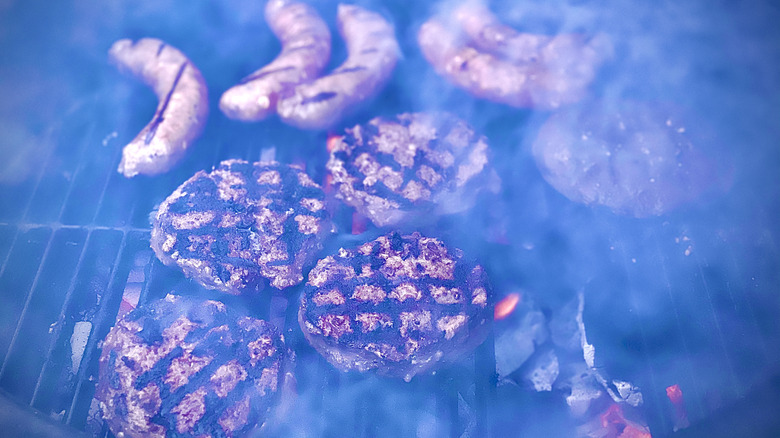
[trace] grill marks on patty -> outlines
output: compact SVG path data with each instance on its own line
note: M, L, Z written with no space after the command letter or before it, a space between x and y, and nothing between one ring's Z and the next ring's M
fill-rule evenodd
M302 267L319 247L321 238L329 229L328 214L324 207L324 193L307 175L297 168L276 163L250 163L240 160L223 161L212 173L199 172L179 187L159 208L154 224L151 244L157 255L164 263L181 267L187 275L196 279L205 286L234 294L267 282L279 289L296 284L303 280Z
M338 255L326 257L313 268L301 299L299 321L308 340L337 367L343 370L356 369L360 371L377 368L384 374L408 375L410 367L453 352L462 353L464 345L476 345L488 320L487 281L483 268L463 262L459 251L451 251L439 240L414 234L408 236L392 233L353 249L341 249ZM370 275L357 275L366 268L370 267Z
M448 114L418 114L400 114L395 121L377 118L364 125L357 125L336 141L327 166L338 189L338 196L365 214L376 224L381 226L399 221L403 213L418 209L433 208L443 195L464 191L469 184L471 190L480 190L479 185L470 184L480 178L483 185L487 175L495 175L488 165L488 146L485 138L476 135L466 123Z
M130 312L118 321L105 340L100 361L100 381L96 395L101 404L105 418L114 433L124 432L133 436L225 436L247 429L257 423L261 424L275 402L282 365L287 355L282 338L269 323L232 313L222 303L170 296Z

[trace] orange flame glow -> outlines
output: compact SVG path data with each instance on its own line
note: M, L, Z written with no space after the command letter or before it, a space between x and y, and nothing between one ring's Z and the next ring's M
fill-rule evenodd
M329 134L327 138L326 144L326 148L329 153L333 152L333 151L338 143L343 137L343 136L333 134Z
M602 429L606 432L605 437L613 438L651 438L649 431L643 426L626 419L622 409L618 404L613 404L600 416Z
M673 404L678 405L683 401L683 395L678 383L666 388L666 392L667 396Z
M494 311L494 319L499 320L503 319L509 316L514 310L521 299L521 295L518 293L511 293L498 302L495 306Z
M674 426L673 430L676 431L687 427L690 425L687 414L683 398L683 393L678 383L665 388L667 396L674 407L673 412Z
M329 173L325 175L324 189L323 187L323 189L326 193L330 193L332 189L333 179L332 174Z
M357 235L362 233L366 231L367 227L367 218L355 212L352 218L352 229L351 231L353 235Z

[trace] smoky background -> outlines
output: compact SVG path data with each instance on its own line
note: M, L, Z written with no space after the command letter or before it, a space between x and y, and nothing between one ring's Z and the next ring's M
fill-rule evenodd
M488 138L503 188L497 196L482 198L471 212L419 227L448 240L488 267L496 298L521 290L548 316L583 292L589 341L597 347L596 366L611 377L632 381L644 390L647 420L655 437L674 433L666 387L680 383L694 434L697 425L736 415L736 424L772 416L780 360L778 219L780 206L780 6L770 1L627 2L622 1L487 1L501 20L523 32L604 32L612 41L615 55L602 66L588 96L610 106L631 99L683 107L688 125L702 141L695 145L717 161L723 188L660 218L634 219L570 202L544 181L529 151L537 131L550 113L518 109L475 99L438 76L420 54L415 37L422 21L453 8L455 2L357 1L394 21L403 56L383 93L346 118L333 132L373 118L408 111L446 110L455 113ZM21 400L78 428L88 428L89 401L70 404L66 396L91 374L89 366L49 366L51 372L21 365L38 362L19 353L22 334L36 332L43 350L72 361L71 333L80 321L95 321L87 348L95 348L112 324L111 313L131 272L145 272L142 300L194 286L183 276L156 263L144 240L150 211L191 174L228 158L261 159L271 150L278 161L303 163L316 181L324 181L327 133L297 131L274 119L251 125L226 119L217 108L220 93L275 57L281 47L263 20L263 1L239 0L229 2L172 0L96 2L81 0L61 2L0 0L0 229L0 289L5 305L0 307L0 352L6 353L0 384ZM536 393L521 385L500 385L491 374L491 338L474 359L408 385L371 377L338 375L311 349L291 324L285 334L298 354L299 395L287 417L278 419L272 431L280 436L336 436L349 429L357 436L476 436L517 432L525 436L564 436L574 428L560 393ZM115 174L119 150L147 123L157 104L153 94L141 84L116 72L106 59L109 46L119 38L159 37L188 55L203 73L209 88L210 116L204 134L178 169L161 177L127 180ZM202 297L215 297L280 325L294 320L296 290L270 297L234 298L200 290ZM32 282L39 263L58 258L70 270L80 257L93 271L77 281ZM336 29L336 1L313 1L333 32L333 53L328 71L341 63L347 53ZM326 245L329 249L373 238L380 230L369 229L367 236L349 236L348 214L342 212L340 234ZM20 326L23 310L69 303L64 310L43 310L29 326L60 323L54 333ZM48 398L32 394L36 379L66 388ZM52 240L52 252L33 251ZM24 241L31 257L21 258Z

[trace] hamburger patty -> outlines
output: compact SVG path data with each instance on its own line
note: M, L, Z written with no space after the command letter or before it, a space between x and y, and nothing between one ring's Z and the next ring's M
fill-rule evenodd
M99 365L99 381L96 394L107 423L114 434L136 437L191 436L236 436L263 422L276 402L284 368L291 356L284 344L283 338L270 323L234 313L221 302L205 301L170 295L164 299L152 302L125 315L110 331L103 344Z
M585 204L606 206L616 213L636 217L645 217L662 215L694 199L723 179L712 159L697 148L696 126L686 126L682 114L673 107L636 101L615 102L603 101L593 101L556 112L544 123L532 147L534 157L544 179L570 200Z
M301 299L298 318L302 330L310 344L332 364L342 371L356 370L362 372L375 368L380 374L402 377L408 381L416 374L431 370L440 361L452 361L469 352L485 338L491 313L489 309L489 285L483 268L463 261L459 250L450 251L440 240L415 234L404 236L393 232L353 249L344 249L319 261L310 273Z
M411 214L430 213L452 213L469 208L474 202L477 195L487 190L497 191L499 183L497 175L489 165L489 150L486 137L477 135L464 121L445 113L435 114L414 113L399 115L396 120L376 118L365 124L348 129L345 135L331 143L333 147L327 167L332 174L338 197L367 217L378 226L392 225L408 218Z
M329 216L325 208L323 191L307 174L294 167L271 162L250 163L240 160L229 160L223 162L209 174L201 170L180 186L159 207L152 229L151 245L160 260L168 265L181 267L186 275L197 280L205 287L237 295L247 289L261 288L267 283L276 288L281 289L303 282L302 268L321 247L321 240L330 230Z

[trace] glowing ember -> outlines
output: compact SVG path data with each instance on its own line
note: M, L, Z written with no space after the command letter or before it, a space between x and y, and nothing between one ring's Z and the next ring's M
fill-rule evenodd
M684 404L683 394L679 384L675 384L666 388L666 393L674 408L673 416L674 422L674 431L688 427L690 424L687 415L687 411Z
M332 183L333 179L331 174L327 173L325 177L325 182L323 186L323 190L327 193L330 193L332 190Z
M666 393L671 402L676 405L682 403L682 397L683 397L681 389L680 390L679 384L675 384L666 388Z
M602 429L606 431L605 437L626 438L652 438L646 427L626 419L620 405L613 404L600 416Z
M494 310L494 319L499 320L503 319L509 316L514 310L521 299L521 295L518 293L511 293L497 303Z
M354 212L352 219L352 229L351 231L353 235L358 235L366 231L368 219L364 216L360 215L361 214Z
M333 134L329 134L326 143L326 148L329 153L330 153L334 150L336 145L343 137L343 136Z

